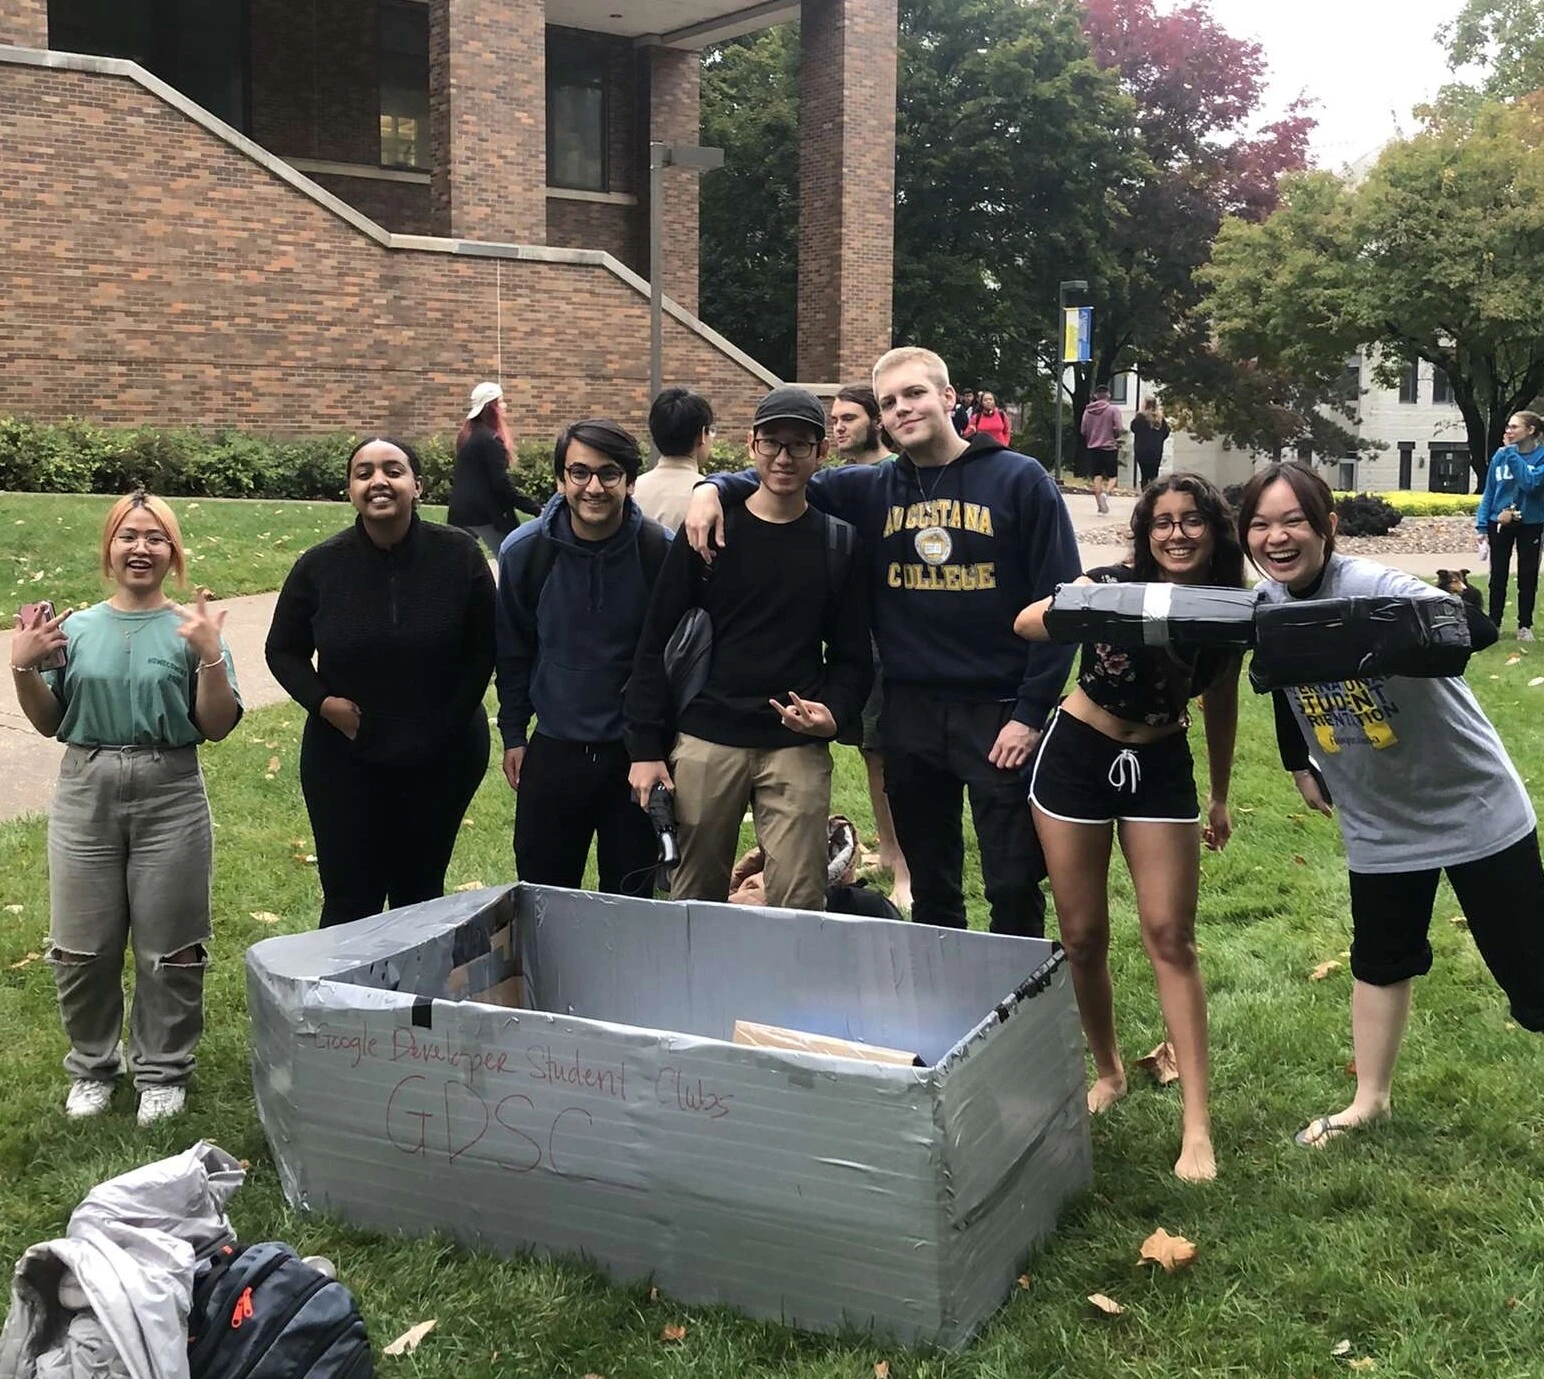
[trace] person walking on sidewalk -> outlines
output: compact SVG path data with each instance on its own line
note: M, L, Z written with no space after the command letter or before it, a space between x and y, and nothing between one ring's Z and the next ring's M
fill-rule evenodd
M358 514L355 525L303 553L291 570L278 597L266 644L266 660L275 679L307 713L300 756L300 780L314 836L323 899L320 925L327 927L440 896L461 822L489 764L489 730L483 700L494 662L494 583L476 540L453 527L420 520L417 508L422 489L420 461L411 445L375 437L358 445L347 463L348 492Z
M1532 622L1540 569L1541 539L1544 535L1544 418L1532 411L1520 411L1511 416L1504 431L1504 445L1493 455L1476 517L1480 555L1490 563L1489 617L1499 630L1505 609L1512 552L1516 549L1518 570L1517 641L1534 642Z
M118 499L108 514L101 541L101 571L116 585L108 600L78 613L44 617L40 609L12 636L11 667L19 703L34 728L67 744L49 820L50 960L62 1019L71 1047L64 1064L72 1079L65 1110L72 1119L105 1112L124 1065L124 951L132 946L136 976L129 1026L128 1066L139 1094L138 1121L141 1127L182 1111L204 1023L203 992L211 930L212 824L196 748L228 737L243 713L234 667L221 633L225 613L211 610L202 591L191 608L173 603L162 588L169 573L185 578L185 547L176 517L162 500L141 492Z
M1093 400L1086 406L1080 424L1080 434L1089 457L1089 464L1097 510L1102 514L1110 512L1105 490L1118 478L1119 456L1119 438L1123 431L1121 412L1110 400L1110 390L1105 384L1095 387Z
M857 723L873 675L866 570L854 531L845 522L809 507L805 488L827 452L825 410L819 399L803 388L780 387L759 403L747 441L760 483L729 525L730 541L710 568L683 540L674 542L654 591L626 698L627 740L633 763L630 780L640 806L658 783L673 790L682 856L673 879L672 898L727 901L743 812L750 806L764 859L767 905L820 911L826 904L831 773L830 741ZM706 683L684 707L672 706L663 652L684 614L697 606L712 626L712 650Z
M911 869L914 921L965 928L963 800L969 794L993 932L1040 936L1044 926L1044 865L1021 775L1068 675L1074 648L1019 640L1012 629L1017 612L1082 573L1071 521L1055 483L1039 463L981 435L967 442L955 433L950 417L955 396L944 361L933 351L910 347L890 351L875 364L873 380L885 429L902 451L900 459L823 469L809 483L810 503L852 523L865 546L876 639L886 686L881 729L887 792L901 848ZM739 505L757 488L755 475L718 475L698 486L683 530L697 551L712 553L724 540L723 502Z
M984 435L996 441L1000 446L1007 448L1011 442L1010 430L1007 415L998 408L994 394L988 391L982 393L980 407L963 434L967 441L977 435Z
M671 540L662 525L642 515L631 495L640 460L637 439L614 421L590 418L565 428L554 447L553 468L559 489L538 521L519 529L500 554L497 611L497 680L504 775L517 796L513 852L521 881L570 888L581 887L592 842L597 844L599 891L647 898L653 895L658 844L646 813L635 805L628 781L630 762L623 740L622 703L648 605L650 587L657 579ZM534 712L537 729L527 735Z
M1131 424L1134 454L1139 476L1139 488L1145 488L1156 480L1162 462L1164 446L1172 431L1163 414L1161 403L1157 396L1149 394Z
M447 519L449 523L476 536L495 557L504 538L520 524L517 513L538 514L542 505L519 490L509 474L515 454L500 384L484 381L471 394L470 409L458 432Z

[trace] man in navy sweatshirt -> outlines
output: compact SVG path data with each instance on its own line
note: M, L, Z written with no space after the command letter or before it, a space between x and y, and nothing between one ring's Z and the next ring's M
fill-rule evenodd
M639 511L631 496L640 461L637 439L614 422L594 418L568 427L556 442L553 465L559 489L539 518L516 529L501 545L496 611L498 723L504 743L504 774L517 795L514 847L518 876L526 882L574 888L581 886L592 840L597 840L600 891L646 897L653 893L658 846L648 816L634 802L628 783L630 761L623 739L622 703L654 581L669 547L669 534ZM526 738L533 711L537 730Z
M1075 536L1059 490L1039 463L981 435L967 442L956 434L950 417L955 398L943 359L929 350L905 348L888 352L875 366L873 380L885 428L902 453L877 464L824 469L807 485L810 503L854 524L869 559L873 626L887 692L880 726L887 790L900 846L911 868L915 921L964 928L962 796L969 794L993 932L1038 936L1043 932L1045 871L1021 775L1070 669L1073 647L1021 642L1011 628L1019 610L1081 574ZM754 475L717 475L696 489L683 531L705 559L723 540L722 504L741 502L757 486Z

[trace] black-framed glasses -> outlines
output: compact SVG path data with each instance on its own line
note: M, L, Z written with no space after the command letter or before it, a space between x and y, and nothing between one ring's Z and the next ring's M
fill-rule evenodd
M1178 527L1185 536L1198 537L1208 530L1208 522L1204 514L1196 511L1183 514L1178 520L1166 515L1153 519L1151 526L1151 534L1158 537L1168 537Z
M797 462L806 460L814 454L818 447L818 442L807 440L781 441L768 437L756 437L752 443L753 452L761 458L774 461L785 449L791 459Z
M625 477L625 471L620 467L612 465L593 468L583 464L574 464L566 467L565 473L569 481L582 488L587 486L592 479L598 479L604 488L611 489L621 483Z

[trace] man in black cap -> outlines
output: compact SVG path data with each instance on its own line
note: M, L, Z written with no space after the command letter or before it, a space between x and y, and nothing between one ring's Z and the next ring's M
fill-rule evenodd
M672 899L727 900L744 810L749 804L765 859L767 904L777 907L824 909L831 778L830 740L859 721L872 679L867 570L852 526L808 507L804 488L827 454L825 408L807 389L777 388L759 404L747 441L760 482L757 491L731 516L733 539L710 569L686 542L672 543L651 599L624 705L625 738L633 763L629 781L642 805L658 782L674 791L681 857L673 878ZM706 684L686 705L673 707L664 667L664 648L685 612L696 605L708 613L714 645Z

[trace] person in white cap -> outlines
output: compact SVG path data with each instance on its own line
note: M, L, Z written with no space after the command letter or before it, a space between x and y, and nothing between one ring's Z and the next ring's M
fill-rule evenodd
M509 473L515 449L508 427L501 386L496 382L482 382L471 392L470 407L458 433L447 521L480 539L495 557L504 538L519 525L518 513L536 516L542 512L542 504L517 489Z

